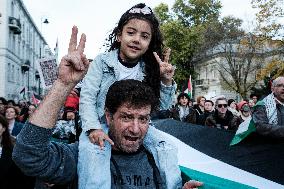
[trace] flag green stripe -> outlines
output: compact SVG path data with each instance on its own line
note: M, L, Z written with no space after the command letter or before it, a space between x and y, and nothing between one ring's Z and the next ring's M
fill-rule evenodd
M244 131L246 132L240 133L235 135L230 144L230 145L234 145L240 142L245 138L251 133L255 131L256 130L255 125L253 121L254 120L251 120L248 127L248 130Z
M198 188L202 189L222 189L226 188L235 189L255 189L254 187L250 186L240 183L226 179L208 174L191 169L186 167L180 166L180 169L182 173L182 178L187 181L190 180L195 180L203 182L203 186Z

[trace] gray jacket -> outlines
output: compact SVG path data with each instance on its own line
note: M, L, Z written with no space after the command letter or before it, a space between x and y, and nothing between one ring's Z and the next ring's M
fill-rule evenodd
M70 144L50 142L50 138L52 134L52 129L47 129L27 123L18 136L16 144L13 153L13 159L25 174L37 177L45 182L59 184L67 184L65 183L73 184L73 188L78 188L75 181L77 176L78 147L78 143ZM162 137L164 133L150 126L148 135L144 141L144 145L153 156L156 164L160 172L165 188L181 188L181 177L177 159L177 148L172 145L170 141L169 141L164 137ZM103 172L99 177L104 178ZM101 165L104 165L103 161Z
M103 53L97 56L91 64L87 73L83 81L83 85L81 90L79 110L82 122L83 132L92 129L101 129L100 119L104 114L104 110L106 94L109 88L114 82L118 80L119 76L118 63L119 65L118 55L118 51L114 50L109 52ZM174 97L176 86L175 82L172 86L166 86L161 83L160 96L160 108L161 110L170 108L172 104ZM144 72L144 62L140 62L140 71L136 78L138 80L142 81L145 75Z
M266 107L263 105L261 105L255 106L252 114L252 118L255 124L256 130L256 132L262 135L263 135L275 138L284 138L284 108L282 105L278 104L276 104L277 118L278 122L277 124L273 124L269 122L269 118L267 116Z

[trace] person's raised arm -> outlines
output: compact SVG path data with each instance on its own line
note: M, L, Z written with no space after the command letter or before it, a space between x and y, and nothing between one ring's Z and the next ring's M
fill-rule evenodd
M71 181L75 178L77 170L77 156L78 150L76 144L51 143L50 138L52 134L52 129L55 125L59 110L65 101L66 97L77 83L82 79L87 71L89 64L89 62L84 54L84 50L86 37L83 33L78 46L77 45L77 37L78 29L74 26L72 29L72 33L69 46L68 54L62 58L59 68L58 79L56 80L48 94L26 124L17 137L16 144L13 151L13 160L22 171L26 174L37 178L45 182L63 184Z
M54 83L51 89L48 94L40 105L38 109L33 113L30 119L30 123L45 128L54 128L55 124L59 111L65 101L66 98L78 82L83 78L87 71L89 66L89 62L84 53L86 38L85 34L82 34L79 43L77 47L77 39L78 29L75 25L72 29L72 33L70 41L68 50L68 54L62 58L59 67L58 79Z

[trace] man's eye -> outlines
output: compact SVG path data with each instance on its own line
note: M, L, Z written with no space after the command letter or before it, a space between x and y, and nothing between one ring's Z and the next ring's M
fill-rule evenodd
M139 118L139 119L141 123L146 123L150 120L149 119L148 117L143 117Z
M121 119L126 122L131 121L132 120L131 116L130 116L124 115L126 116L122 116Z
M128 31L127 34L132 35L134 35L134 32L130 31Z

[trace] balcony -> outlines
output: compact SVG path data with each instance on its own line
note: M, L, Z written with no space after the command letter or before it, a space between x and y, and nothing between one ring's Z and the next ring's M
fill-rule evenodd
M13 17L9 17L9 26L10 30L12 30L14 34L18 35L21 34L21 25L20 20Z

